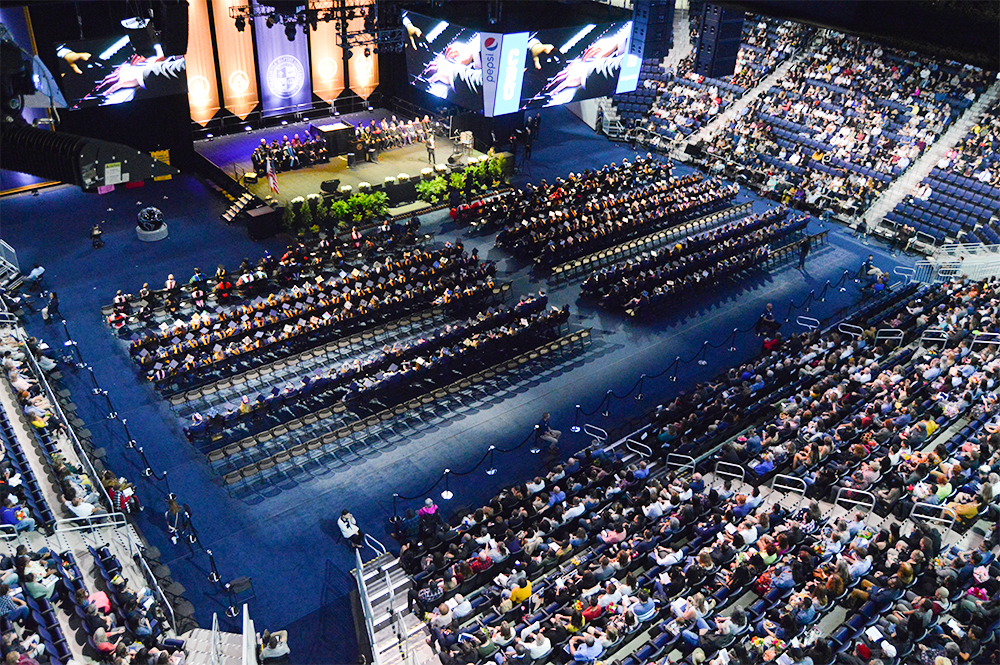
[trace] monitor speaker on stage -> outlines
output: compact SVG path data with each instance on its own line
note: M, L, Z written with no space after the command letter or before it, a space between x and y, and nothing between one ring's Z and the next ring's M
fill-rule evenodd
M335 179L322 182L320 187L322 192L327 193L334 194L338 193L341 181L340 179Z
M738 52L740 48L744 16L744 11L706 3L702 12L699 40L694 67L694 73L713 78L720 78L734 74Z

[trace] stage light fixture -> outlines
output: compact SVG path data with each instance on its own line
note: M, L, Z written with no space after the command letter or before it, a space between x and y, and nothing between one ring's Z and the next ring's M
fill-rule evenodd
M265 20L265 24L267 28L271 28L275 25L276 21L274 17L272 16L268 16Z
M236 29L240 32L244 32L246 25L246 19L242 16L238 16L235 21L235 25Z
M285 27L285 35L289 41L294 41L296 36L296 26L293 24L287 24Z
M371 56L371 49L367 47L365 47L364 51L364 55L366 58Z

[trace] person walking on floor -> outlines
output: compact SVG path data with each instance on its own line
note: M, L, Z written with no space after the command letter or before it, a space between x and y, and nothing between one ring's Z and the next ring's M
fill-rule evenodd
M811 249L811 238L807 235L800 246L798 266L799 269L804 269L806 258Z
M426 146L428 158L428 162L433 165L436 165L435 148L435 138L432 133L428 133L426 141Z

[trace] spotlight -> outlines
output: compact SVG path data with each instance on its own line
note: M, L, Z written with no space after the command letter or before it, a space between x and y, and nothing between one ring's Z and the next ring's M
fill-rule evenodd
M367 47L365 47L364 51L364 55L366 58L371 56L371 49Z
M242 16L240 16L235 19L235 25L236 29L240 32L244 32L246 25L246 19Z
M272 16L268 16L265 21L265 23L266 27L271 28L275 25L276 21L274 17Z
M294 41L296 36L296 28L294 24L289 24L285 26L285 35L289 41Z
M251 131L251 127L250 125L246 125L244 128L244 129L246 132L250 132Z

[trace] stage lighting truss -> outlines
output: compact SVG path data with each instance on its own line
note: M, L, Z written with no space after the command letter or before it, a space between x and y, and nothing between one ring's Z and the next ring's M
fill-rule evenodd
M229 16L239 26L256 17L265 17L268 26L283 25L288 33L288 26L303 26L304 31L309 28L315 31L320 22L337 21L338 44L343 48L366 47L376 53L403 52L405 33L403 28L398 26L398 21L389 21L390 26L394 22L396 27L388 27L385 20L380 20L377 4L371 0L320 0L309 4L308 8L292 13L278 12L274 7L254 2L229 7ZM357 30L351 30L349 20L363 18L363 26Z

